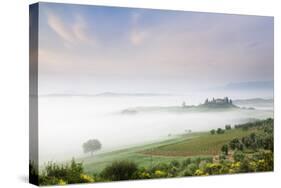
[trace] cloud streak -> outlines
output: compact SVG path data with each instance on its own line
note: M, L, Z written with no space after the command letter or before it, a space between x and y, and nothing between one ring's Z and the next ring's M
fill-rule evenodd
M53 12L48 12L47 15L47 22L50 28L62 39L65 44L66 45L70 45L89 44L93 44L94 40L92 36L88 34L87 33L87 24L84 18L80 15L76 15L71 24L66 23L61 19L59 15L58 15Z

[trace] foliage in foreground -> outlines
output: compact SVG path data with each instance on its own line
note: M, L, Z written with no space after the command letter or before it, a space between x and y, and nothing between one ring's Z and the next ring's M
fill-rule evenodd
M39 181L40 185L61 185L65 184L98 182L113 181L125 180L148 179L191 176L200 176L225 174L272 171L273 169L273 153L270 151L257 152L252 155L245 155L242 151L237 151L233 161L221 159L217 164L209 160L197 158L193 159L188 158L181 163L175 160L168 163L160 163L148 168L138 166L137 164L131 161L116 161L109 165L99 174L94 174L90 175L83 172L82 163L76 163L73 159L70 165L58 165L54 163L49 163L46 167L44 171L39 177Z
M70 164L59 165L55 163L48 163L39 176L39 185L49 185L83 183L99 182L125 180L146 179L193 176L200 176L224 174L273 171L273 119L269 119L267 120L235 126L235 128L259 129L263 131L258 135L252 134L239 139L234 139L223 145L221 154L218 160L214 161L213 157L207 158L206 157L188 158L182 161L174 160L168 163L160 163L147 167L139 166L136 162L124 160L120 161L115 161L111 164L105 167L101 173L95 174L85 174L82 163L78 163L73 159Z
M90 176L86 174L84 174L82 163L77 163L73 158L71 162L72 163L66 165L62 164L61 165L54 163L48 163L45 168L39 176L39 184L42 185L62 185L66 184L83 183L89 183L94 182L94 179Z

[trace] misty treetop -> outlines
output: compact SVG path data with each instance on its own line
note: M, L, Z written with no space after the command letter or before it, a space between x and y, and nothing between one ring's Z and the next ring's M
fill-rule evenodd
M90 153L92 157L94 155L92 154L96 151L100 150L102 147L102 145L99 140L95 139L91 139L87 141L88 142L83 143L83 149L84 153Z

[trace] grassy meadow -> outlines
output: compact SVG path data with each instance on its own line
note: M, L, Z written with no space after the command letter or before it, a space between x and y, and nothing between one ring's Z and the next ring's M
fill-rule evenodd
M257 130L256 127L248 130L236 129L232 129L227 131L223 134L217 134L213 135L208 132L189 133L181 135L175 136L174 138L164 141L126 149L116 151L108 153L86 158L79 159L80 162L83 162L86 172L91 173L99 173L103 169L109 164L110 164L115 160L124 160L124 159L136 162L139 165L143 167L149 167L161 162L168 163L174 160L182 161L188 158L194 158L198 157L205 158L214 158L218 156L221 150L222 145L230 141L235 138L241 138L248 135L252 133L259 133L263 130Z

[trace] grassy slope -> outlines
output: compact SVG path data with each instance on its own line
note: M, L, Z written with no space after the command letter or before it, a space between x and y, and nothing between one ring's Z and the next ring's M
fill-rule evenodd
M158 155L165 156L199 156L214 155L218 155L222 145L230 141L231 139L236 138L240 138L244 136L248 135L252 132L256 132L256 130L252 130L246 131L234 129L235 130L227 131L223 134L216 135L212 135L209 133L203 133L198 137L196 137L192 139L184 140L180 142L162 146L157 147L152 150L146 150L141 153L148 154Z
M107 165L111 164L115 160L131 160L135 162L141 166L149 166L157 163L164 162L169 162L175 159L181 161L187 157L208 156L216 155L219 153L221 146L236 137L239 138L248 135L252 132L256 132L258 130L250 130L246 131L233 129L235 130L226 131L224 134L218 135L212 135L208 132L202 133L195 133L184 135L168 140L156 143L121 150L86 158L80 159L84 164L85 171L88 173L94 173L99 172Z
M182 137L182 136L167 140L155 143L143 145L144 146L138 146L126 149L115 151L103 154L98 155L93 157L90 157L79 159L79 161L83 161L84 167L86 172L91 173L100 172L105 166L110 164L115 160L130 160L134 161L140 165L142 166L146 166L150 165L154 163L165 162L167 162L173 159L181 160L185 158L181 157L174 156L176 157L155 156L151 157L150 155L142 154L141 151L146 150L150 150L148 149L158 147L160 146L167 145L181 141L192 138L190 134L189 136Z

